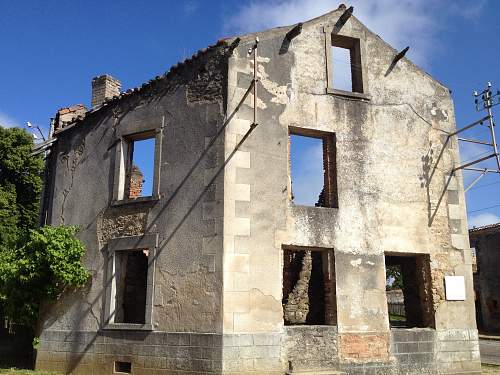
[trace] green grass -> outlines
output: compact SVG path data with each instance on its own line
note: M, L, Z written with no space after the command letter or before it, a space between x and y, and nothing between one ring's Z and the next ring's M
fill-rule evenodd
M21 369L17 369L13 368L7 369L3 368L5 369L0 369L0 374L9 375L59 375L61 374L50 372L44 372L36 371Z
M406 317L404 316L397 315L391 314L389 316L390 321L406 321Z

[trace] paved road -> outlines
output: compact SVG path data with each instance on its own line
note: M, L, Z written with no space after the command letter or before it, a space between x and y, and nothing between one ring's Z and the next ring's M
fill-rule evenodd
M479 342L481 358L481 361L484 363L500 365L500 340L488 340L480 339Z

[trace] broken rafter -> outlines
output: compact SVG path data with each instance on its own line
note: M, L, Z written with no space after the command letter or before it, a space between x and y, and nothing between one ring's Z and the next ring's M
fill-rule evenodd
M335 25L334 26L332 33L335 34L337 34L346 23L349 19L353 13L353 6L351 6L343 12L343 13L337 21Z
M290 31L289 30L285 36L285 37L288 42L291 42L293 38L294 38L300 34L302 30L303 23L299 23L293 27Z
M405 48L397 54L394 58L392 63L395 65L400 60L405 56L408 51L410 47L408 46Z
M385 76L388 76L392 71L396 65L398 61L402 59L406 54L408 51L410 47L408 46L395 55L390 65L385 74Z

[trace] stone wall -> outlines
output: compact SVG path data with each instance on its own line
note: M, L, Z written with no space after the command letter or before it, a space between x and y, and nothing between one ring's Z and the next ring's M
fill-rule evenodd
M145 373L152 373L156 367L168 374L184 370L213 372L221 367L220 350L210 350L212 346L198 341L210 336L222 333L222 220L224 183L221 176L224 163L223 79L227 73L224 64L225 47L220 45L202 53L161 79L155 80L140 89L123 95L121 99L107 102L101 109L88 112L85 118L57 133L58 141L51 154L52 183L47 190L48 205L43 208L50 225L69 224L81 226L79 237L88 249L83 260L92 277L83 290L67 291L55 303L45 306L41 314L40 330L41 345L36 364L36 369L89 374L90 369L99 374L112 373L112 361L132 359L133 365ZM107 295L114 273L107 271L111 261L108 241L117 238L154 235L158 238L154 258L148 265L148 311L152 311L150 322L139 327L118 327L118 332L107 330L106 307L112 299ZM156 196L130 200L114 200L115 172L120 167L117 163L118 144L130 134L156 134L155 153L158 192ZM184 345L164 345L162 333L175 331L184 335Z
M353 374L415 373L437 371L428 363L430 342L434 342L432 358L434 365L445 363L438 371L475 373L479 366L473 311L472 280L463 188L460 174L448 175L459 159L457 142L446 143L446 134L456 130L450 91L404 58L386 75L396 51L351 16L340 33L360 40L363 95L338 95L328 91L325 64L329 55L328 32L343 12L343 8L305 23L299 36L285 44L286 27L259 33L257 69L259 75L256 126L251 92L243 101L252 80L253 60L248 53L258 35L247 35L235 40L235 49L219 45L195 56L194 60L95 112L82 123L59 134L52 162L56 167L48 216L51 224L77 224L84 229L79 233L88 250L84 260L93 277L85 291L66 294L43 312L41 347L36 367L63 371L108 373L114 360L131 361L138 374L166 373L280 374L291 365L337 366ZM155 263L151 331L110 332L102 329L103 293L110 279L105 278L107 243L111 238L144 234L158 234ZM336 327L283 327L283 252L288 248L330 252L335 257ZM428 256L432 299L431 313L435 318L436 334L394 334L390 331L385 290L385 254ZM292 202L288 141L291 128L317 134L335 134L338 204L328 207L297 206ZM116 202L112 200L120 137L139 132L153 132L157 135L159 196L146 201ZM461 275L466 279L466 301L446 301L443 284L444 275ZM321 201L332 200L330 187ZM412 369L406 362L422 360ZM109 171L97 179L96 171ZM467 342L468 348L459 347L459 342Z
M257 374L283 374L280 357L281 345L281 334L254 334L232 335L185 333L155 331L157 332L110 331L106 332L72 331L45 331L37 358L37 366L50 371L87 375L91 373L100 374L112 374L114 361L130 362L133 375L178 375L190 373L200 374L231 374L236 375L242 372L249 372Z
M500 331L500 282L498 276L498 270L500 266L500 225L497 224L490 227L481 228L477 228L470 230L470 245L476 249L477 271L475 274L474 287L476 294L476 301L478 320L481 324L481 329L488 332L496 332Z
M285 328L282 354L284 364L288 370L294 370L298 371L302 370L328 368L338 368L339 364L338 351L338 334L336 326L290 326Z
M385 255L423 257L427 264L413 266L423 284L414 290L425 303L421 325L435 327L437 331L475 328L464 194L460 173L448 174L460 162L457 141L446 142L446 134L455 131L454 109L449 90L403 57L389 73L388 68L397 52L352 16L340 30L339 35L359 39L360 65L363 93L336 93L328 90L327 66L330 47L327 42L331 28L344 10L339 10L302 24L301 33L287 42L285 36L292 26L244 36L229 60L228 113L238 106L252 77L253 60L248 51L259 37L257 64L258 76L257 125L237 150L242 159L227 165L225 176L224 249L224 333L277 332L283 331L283 310L276 305L283 299L281 272L285 252L289 249L331 250L335 257L338 345L337 352L344 368L359 368L376 373L375 367L387 366L389 373L396 371L399 364L391 351L391 335L385 290ZM301 134L321 137L325 134L335 135L337 190L337 205L332 207L299 206L292 201L289 134ZM250 94L226 130L226 154L230 154L238 140L244 138L253 120L253 99ZM445 275L465 276L467 297L466 301L447 301L444 291ZM470 354L458 352L454 366L462 372L462 364L470 361Z

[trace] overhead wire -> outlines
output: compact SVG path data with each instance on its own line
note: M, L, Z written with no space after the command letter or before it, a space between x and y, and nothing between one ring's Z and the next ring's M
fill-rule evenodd
M478 212L486 210L493 208L500 207L500 204L496 204L491 206L478 209L467 211L467 213L471 213Z

